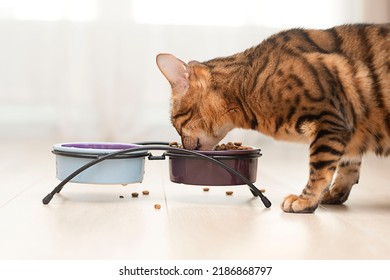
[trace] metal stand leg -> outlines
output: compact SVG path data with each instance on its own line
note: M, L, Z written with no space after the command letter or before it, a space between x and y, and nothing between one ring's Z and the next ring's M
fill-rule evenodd
M59 184L42 200L43 204L47 205L51 200L56 193L60 193L63 188L69 181L82 172L92 166L102 161L107 158L109 158L115 156L116 154L112 153L96 159L86 164L78 169L72 173L67 177Z
M251 188L250 190L254 197L258 197L259 196L255 193L257 192L254 192Z
M51 192L42 200L43 204L47 205L51 200L56 193L60 193L60 192L66 183L68 183L73 177L68 180L64 180L58 185L54 188L52 192Z

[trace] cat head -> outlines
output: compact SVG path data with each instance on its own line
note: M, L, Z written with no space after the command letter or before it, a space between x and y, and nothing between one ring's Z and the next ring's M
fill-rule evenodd
M229 104L223 97L221 93L213 89L211 72L205 64L193 61L187 64L170 54L159 54L156 59L157 64L160 70L170 83L172 89L171 100L171 122L181 137L184 148L194 150L211 150L233 127L230 119L227 113Z

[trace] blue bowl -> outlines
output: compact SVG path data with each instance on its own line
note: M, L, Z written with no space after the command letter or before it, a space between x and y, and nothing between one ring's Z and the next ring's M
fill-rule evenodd
M149 152L141 151L116 156L115 158L105 160L85 170L73 178L70 182L96 184L121 184L138 183L143 182L145 159ZM141 147L140 145L119 143L95 142L78 142L76 143L62 143L53 145L53 152L56 156L56 177L62 181L72 173L89 162L97 158L120 150Z

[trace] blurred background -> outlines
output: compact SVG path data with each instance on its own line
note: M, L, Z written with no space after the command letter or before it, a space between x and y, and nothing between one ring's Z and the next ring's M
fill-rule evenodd
M185 61L193 60L204 61L215 57L230 55L260 43L265 38L275 32L292 27L327 28L338 24L361 22L390 22L390 0L325 0L321 1L303 0L200 0L194 1L172 0L0 0L0 141L31 140L60 142L73 141L107 141L130 142L150 140L180 140L170 123L169 114L170 86L155 65L155 56L161 52L171 53ZM249 144L267 141L265 137L253 132L237 130L228 135Z

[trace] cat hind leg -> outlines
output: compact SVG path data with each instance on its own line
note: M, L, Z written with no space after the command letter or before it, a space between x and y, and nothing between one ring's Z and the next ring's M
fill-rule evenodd
M342 159L338 165L336 177L331 187L325 191L321 203L324 204L343 204L348 198L353 185L358 183L359 179L361 162L361 158L356 159Z

